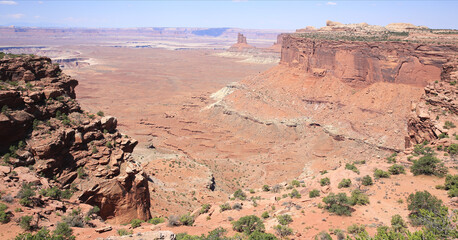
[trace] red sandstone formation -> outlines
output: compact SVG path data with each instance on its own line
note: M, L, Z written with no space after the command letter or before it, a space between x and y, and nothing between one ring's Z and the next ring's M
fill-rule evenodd
M145 175L133 161L131 153L138 142L116 131L117 123L116 118L95 116L81 110L75 99L74 87L79 83L61 72L58 66L51 63L49 58L29 56L24 56L11 58L7 57L0 61L0 102L3 110L0 116L0 145L3 152L9 147L11 153L8 157L4 156L2 160L9 164L14 171L21 166L28 166L35 171L30 173L37 181L39 189L54 186L61 188L77 190L81 201L99 207L103 218L112 222L127 222L135 218L146 220L150 218L150 204L148 182ZM20 188L20 182L2 178L2 185L7 184L9 188ZM43 185L43 181L52 183ZM18 146L15 151L11 146Z
M229 51L241 51L251 49L253 49L256 48L248 44L245 36L242 35L244 34L238 33L237 43L233 45L229 48Z

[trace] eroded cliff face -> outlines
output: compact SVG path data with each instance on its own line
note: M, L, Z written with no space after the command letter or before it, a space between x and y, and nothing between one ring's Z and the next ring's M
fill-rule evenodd
M131 154L138 142L117 131L117 118L83 112L75 99L74 88L78 85L77 81L62 73L58 66L51 63L50 58L27 56L19 57L8 57L0 61L0 121L0 150L4 155L1 159L12 169L22 166L28 166L36 177L49 180L51 186L56 186L62 189L74 189L81 202L100 207L100 216L113 222L127 222L135 218L146 220L150 218L150 199L147 177L132 159ZM2 181L13 189L16 185L5 177Z
M297 68L301 68L307 72L319 77L328 76L334 77L348 84L353 87L364 87L377 82L384 82L406 84L425 87L429 81L440 80L441 69L442 65L450 60L458 48L452 45L435 45L405 42L385 41L372 42L360 41L334 41L328 40L307 38L303 37L299 34L283 34L281 64Z

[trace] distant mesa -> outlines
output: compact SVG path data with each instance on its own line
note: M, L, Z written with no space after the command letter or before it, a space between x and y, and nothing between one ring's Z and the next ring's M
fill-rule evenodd
M238 34L237 43L233 45L229 48L229 51L242 51L248 49L254 49L255 47L248 44L246 38L243 34L239 33Z
M319 31L348 31L352 32L356 31L369 32L381 32L385 31L398 32L408 32L412 31L430 29L425 26L417 26L413 24L407 23L392 23L385 26L371 25L365 22L361 23L357 23L345 24L340 22L328 20L326 22L326 26L322 27L318 29L312 26L308 26L305 28L297 29L295 33L303 33Z

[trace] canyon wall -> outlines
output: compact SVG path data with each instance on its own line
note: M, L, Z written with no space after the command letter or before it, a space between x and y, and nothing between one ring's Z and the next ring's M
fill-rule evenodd
M376 82L385 82L407 84L424 87L429 82L440 79L441 70L441 66L452 58L453 54L458 50L456 46L450 45L429 45L416 43L389 41L377 41L373 42L359 41L335 41L323 39L315 39L302 37L300 34L282 34L282 45L281 64L294 67L299 67L307 72L319 77L330 76L337 78L353 87L364 87Z

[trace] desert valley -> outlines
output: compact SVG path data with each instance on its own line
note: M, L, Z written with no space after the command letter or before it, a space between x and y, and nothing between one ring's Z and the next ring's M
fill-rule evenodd
M292 31L226 28L68 28L0 27L0 239L213 239L419 239L458 239L458 234L458 104L457 100L458 62L458 29L436 29L405 23L396 23L380 26L364 23L350 24L328 21L320 28L306 27Z

